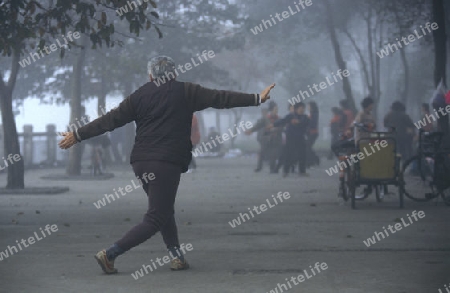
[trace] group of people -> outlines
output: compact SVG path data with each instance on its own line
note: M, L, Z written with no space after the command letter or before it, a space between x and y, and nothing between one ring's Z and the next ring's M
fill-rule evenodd
M281 168L284 178L290 173L294 173L297 165L299 176L308 176L306 169L320 164L320 159L313 149L318 136L319 111L316 103L312 101L306 105L302 102L289 106L289 113L283 118L278 115L278 105L271 100L267 108L261 108L261 117L252 128L246 131L247 135L257 132L257 140L260 145L257 164L254 172L260 172L263 168L264 162L268 163L271 174L278 174ZM371 97L365 97L361 103L361 110L355 114L347 100L341 100L338 107L332 107L331 110L333 115L330 122L331 142L331 149L327 159L332 159L340 150L355 147L363 132L376 131L376 120L373 114L375 103ZM399 101L394 101L391 106L389 112L385 115L383 122L385 130L390 131L395 130L395 135L398 153L404 162L414 154L414 145L417 140L418 133L411 117L407 114L405 105ZM431 116L429 103L422 103L421 110L425 123L422 130L430 132L438 129L431 121L424 118ZM193 148L199 143L200 139L197 120L194 114L191 137ZM190 170L196 169L194 158L190 165ZM364 125L363 129L354 125ZM215 129L209 130L215 133Z
M362 110L355 116L345 99L340 102L340 108L336 107L332 107L333 117L331 120L330 125L332 140L331 144L332 151L330 157L332 159L332 152L337 153L336 149L349 147L356 144L361 137L362 132L368 132L375 131L376 127L376 122L372 112L374 108L374 100L370 97L366 97L361 103ZM400 154L403 162L413 156L415 143L418 137L418 133L411 117L407 114L405 105L399 101L394 101L391 106L389 112L384 116L383 125L387 131L393 131L396 141L397 153ZM424 122L422 129L427 132L438 131L446 132L444 128L434 124L432 120L426 118L431 116L429 103L423 103L421 106L422 119ZM358 127L354 125L364 125L363 131Z
M278 108L277 103L270 101L268 108L263 108L261 117L252 128L247 131L246 134L257 133L257 139L260 145L260 150L258 154L258 160L255 172L260 172L265 161L269 162L270 173L275 174L279 173L280 168L282 168L284 178L295 171L295 165L298 165L298 172L300 176L308 176L306 169L311 166L320 164L320 159L314 151L313 146L318 136L318 127L319 113L317 105L315 102L308 103L308 109L309 115L306 115L306 105L303 103L299 103L289 106L289 113L283 118L278 117Z

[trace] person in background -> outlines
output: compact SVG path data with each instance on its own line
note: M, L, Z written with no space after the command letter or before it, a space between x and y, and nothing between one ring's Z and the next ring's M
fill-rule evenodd
M414 129L415 127L411 118L406 113L406 108L403 103L395 100L392 105L389 113L385 116L384 121L384 126L392 131L395 129L395 136L397 144L397 151L401 156L403 162L412 156L412 147L414 136Z
M117 164L123 164L124 162L124 148L125 132L125 128L120 128L115 131L110 133L111 146L112 154L113 152L114 162Z
M305 104L301 102L294 105L294 114L289 114L282 119L276 121L273 125L274 127L279 128L286 125L286 155L283 167L283 177L287 176L294 162L298 161L299 165L299 176L309 176L306 172L306 154L307 150L306 139L306 135L309 125L309 118L304 114L305 110Z
M355 119L355 115L353 111L350 108L347 100L341 100L340 102L341 110L345 116L345 121L342 121L345 123L344 130L345 131L352 129L352 125Z
M307 134L307 166L310 167L314 165L320 165L320 159L314 151L313 146L317 139L319 134L318 130L319 114L318 105L314 102L308 102L309 112L309 118L310 122Z
M267 117L265 121L254 126L250 129L246 131L247 136L256 131L263 130L262 138L266 146L265 149L266 150L264 155L267 159L269 161L270 171L271 174L277 173L276 166L276 162L278 158L282 143L282 135L281 133L282 129L274 128L273 123L278 120L278 107L275 102L271 101L269 104ZM255 171L259 172L258 167Z
M285 161L287 155L286 152L286 127L284 127L282 133L282 144L280 149L280 153L277 164L276 169L276 173L278 173L280 168L282 167ZM294 105L290 104L288 106L288 111L290 114L294 114ZM297 162L293 162L291 169L291 172L294 173L295 171L295 163Z
M197 118L195 114L194 113L192 117L191 136L192 150L194 150L196 146L200 141L200 132ZM188 173L191 171L196 169L197 167L196 162L194 158L194 156L192 156L191 163L190 161Z
M358 114L355 119L355 123L364 125L364 131L355 126L354 129L354 141L356 147L360 139L369 136L368 132L372 132L376 130L376 125L375 120L372 114L374 107L374 100L369 96L368 96L362 100L361 104L362 110ZM369 185L368 188L364 188L361 194L355 196L359 199L363 198L372 193L373 189L372 185Z
M434 121L435 120L431 119L429 121L425 118L432 116L430 113L430 108L428 103L423 103L421 106L422 117L422 121L425 121L425 126L422 127L422 129L426 132L431 132L435 130Z
M362 124L364 125L368 132L372 132L376 129L376 125L375 120L372 114L372 113L374 106L374 100L369 96L362 100L361 105L362 109L358 114L355 119L355 123ZM365 135L360 129L356 127L354 130L355 144L357 144L360 138L364 137Z
M213 140L214 140L216 136L220 135L219 134L216 130L215 127L210 127L209 130L209 132L206 139L208 140L206 141ZM212 146L209 150L209 152L214 153L219 153L221 149L221 144L215 143L216 144L212 144Z
M91 157L91 162L92 172L93 176L102 175L105 168L105 156L108 155L107 150L111 143L108 135L104 134L94 138L88 142L92 146Z
M437 111L445 109L447 105L446 100L446 94L447 92L443 83L443 81L441 81L431 101L431 103L433 110ZM450 133L449 114L443 115L442 114L438 115L436 125L437 131L445 133L443 138L444 142L450 143Z
M103 174L102 170L103 160L103 155L102 146L99 144L95 144L93 145L92 146L91 160L92 168L92 175L94 176L101 175Z
M342 111L337 107L332 107L331 111L332 111L333 116L330 122L331 145L331 149L329 154L328 157L329 160L332 160L334 156L334 152L332 151L333 147L340 139L340 134L342 127L342 119L343 119L342 115Z

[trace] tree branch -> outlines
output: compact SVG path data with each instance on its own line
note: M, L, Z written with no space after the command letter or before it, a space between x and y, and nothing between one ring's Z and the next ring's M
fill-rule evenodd
M370 88L373 86L370 84L369 73L367 68L367 64L365 60L361 50L357 45L355 40L348 31L345 27L342 31L349 39L351 42L361 61L364 74L367 87L368 87L370 91Z

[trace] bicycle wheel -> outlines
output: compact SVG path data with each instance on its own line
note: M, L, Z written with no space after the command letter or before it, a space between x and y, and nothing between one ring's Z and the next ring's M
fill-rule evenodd
M450 206L450 182L449 178L450 170L450 153L443 153L445 154L440 154L436 157L435 164L435 176L433 184L437 194L442 197L443 201L446 205Z
M404 184L403 191L404 195L413 200L419 202L425 202L430 200L431 198L425 196L425 194L429 193L431 189L432 175L432 170L425 157L421 159L419 156L415 156L406 161L404 165L402 173Z
M346 182L348 182L347 187L348 185L348 195L351 199L351 208L354 209L356 208L356 188L354 167L353 166L349 166L347 171L348 177L347 176L348 181Z
M404 190L405 185L403 175L403 173L400 173L399 176L398 180L399 180L398 184L399 202L399 208L402 209L404 208L404 194L405 194Z
M374 188L375 189L376 201L379 203L383 201L384 195L384 186L382 185L375 185Z
M447 189L440 191L440 194L444 202L447 206L450 206L450 188L447 188Z
M345 180L344 178L340 179L339 185L338 198L343 198L345 202L346 200L347 202L347 197L345 185Z
M351 196L350 185L349 186L351 179L351 172L350 168L347 168L345 171L344 177L344 181L341 187L342 189L342 196L345 202L346 200L346 203Z

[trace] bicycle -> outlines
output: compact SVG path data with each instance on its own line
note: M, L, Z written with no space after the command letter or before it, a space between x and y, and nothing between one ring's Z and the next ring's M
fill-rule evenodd
M441 132L426 132L421 129L419 131L419 142L417 154L406 161L403 168L403 175L405 182L404 192L407 197L417 202L426 202L441 197L446 205L450 206L450 150L442 150L442 141L444 134Z
M338 143L338 145L333 146L332 149L334 153L340 162L346 162L350 155L356 152L354 141L345 137L345 135L341 133L340 135L341 139ZM350 193L348 184L350 175L349 168L339 170L339 186L338 197L343 198L344 201L348 201Z
M338 158L346 167L345 169L341 168L339 175L340 180L338 197L342 197L345 202L351 199L351 205L354 210L357 200L365 200L375 190L376 201L379 203L383 201L384 193L382 192L388 184L400 186L402 182L398 166L398 160L395 155L395 141L391 137L393 133L373 132L365 125L360 123L355 123L354 126L367 133L367 137L362 139L355 145L354 140L345 138L332 148ZM371 168L370 164L350 163L352 155L356 155L363 147L372 142L379 141L382 139L386 139L390 141L391 145L391 151L387 155L382 155L379 160L387 160L392 163L390 168L394 171L380 177L376 174L366 172ZM366 185L361 196L356 196L356 188L362 185ZM401 192L399 192L400 198L400 206L403 207L403 197ZM379 172L385 172L385 168L377 166Z

